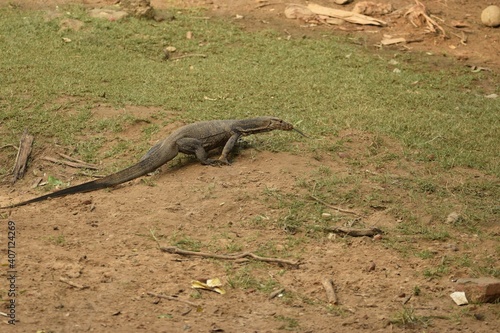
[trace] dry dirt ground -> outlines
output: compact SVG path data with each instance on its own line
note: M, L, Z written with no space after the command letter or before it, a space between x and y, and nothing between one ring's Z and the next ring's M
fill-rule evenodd
M340 156L333 153L318 160L308 156L243 149L230 166L218 168L201 166L191 159L182 159L174 165L163 167L160 173L107 190L71 196L9 210L10 219L16 222L17 282L19 293L16 306L17 323L14 327L1 323L1 332L274 332L286 330L301 332L396 332L407 330L426 332L493 332L500 327L498 304L473 305L459 309L448 296L454 289L451 279L471 273L465 269L429 280L422 275L423 268L429 268L429 261L411 255L405 257L384 243L386 234L381 242L367 237L309 236L301 229L294 233L283 229L278 220L286 214L287 208L275 203L279 194L306 194L298 181L312 179L314 172L327 168L340 175L383 172L399 177L409 177L409 171L426 174L430 165L419 165L406 161L381 165L373 160L367 148L375 141L371 134L356 132L341 132L335 140L349 138L348 154ZM499 68L499 31L481 27L477 22L478 11L492 1L427 1L431 10L444 19L466 20L470 24L467 45L461 45L457 36L445 41L429 35L423 42L408 45L409 51L441 52L471 64ZM250 29L270 26L292 32L317 30L344 34L348 32L334 28L302 28L299 22L282 18L282 4L256 8L261 2L249 1L216 0L212 1L182 1L176 5L207 7L212 15L225 16ZM232 250L249 251L268 246L275 257L302 261L298 268L283 267L273 263L250 263L186 257L161 252L151 234L152 229L162 247L177 242L188 246L199 242L201 251L226 253ZM460 250L473 258L494 254L495 243L482 243L473 235L464 233L453 243L406 238L406 242L415 242L417 248L437 254L437 259ZM363 214L363 224L390 229L400 223L390 212L376 209L368 210L350 207ZM0 190L0 205L34 196L36 192L28 189L34 176L30 175L12 189L4 185ZM31 167L66 181L80 182L86 179L73 176L74 170L55 166L36 158ZM227 293L223 296L213 292L195 292L190 288L192 279L221 278ZM374 28L351 32L375 43L382 34L410 33L415 28L399 23L374 34ZM451 184L465 182L482 174L472 170L456 169L440 176ZM328 306L321 280L325 276L333 279L340 305ZM414 312L417 328L399 326L390 321L404 313L411 322L412 312L404 310L403 303ZM264 287L255 281L285 289L283 294L271 299ZM379 186L366 178L358 188L363 196ZM403 149L384 137L386 154L400 154ZM149 296L149 292L177 297L197 305ZM6 279L6 261L2 255L2 281ZM389 189L411 200L404 189ZM230 280L227 272L239 272L239 279ZM414 209L426 218L425 209L415 204ZM56 151L47 146L44 155L54 155ZM291 145L300 145L300 140L291 135ZM431 317L430 327L418 321ZM295 257L289 257L288 248L294 249ZM52 6L55 2L41 2L41 6ZM4 249L6 236L2 229L2 245ZM341 213L326 208L334 217ZM419 296L414 295L416 285L420 290ZM244 19L234 20L236 14L242 15ZM429 218L428 224L441 222ZM404 1L391 1L398 6Z

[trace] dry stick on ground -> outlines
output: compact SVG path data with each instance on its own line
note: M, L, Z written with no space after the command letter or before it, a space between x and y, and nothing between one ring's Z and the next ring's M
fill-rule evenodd
M282 289L279 289L270 293L268 299L273 299L285 291L285 288L280 288Z
M66 155L62 153L58 153L58 155L69 161L74 162L78 164L83 168L91 169L96 170L98 169L98 166L94 164L91 164L81 160L76 159L70 156Z
M1 150L5 148L11 147L17 150L19 149L18 147L12 144L6 144L8 145L1 146L0 149Z
M29 156L31 153L34 137L27 132L27 130L24 130L23 134L20 140L20 144L13 171L12 179L12 183L15 183L19 179L23 177L26 171L26 167Z
M285 3L282 3L274 2L272 3L263 3L256 6L255 9L258 9L263 8L268 6L281 5L285 5Z
M162 295L150 292L147 292L147 294L151 296L165 299L175 301L181 302L189 305L194 307L198 307L200 306L195 303L185 300L176 297L170 296Z
M153 229L151 229L149 230L152 237L155 241L157 243L158 249L161 249L161 246L158 239L156 238L155 233Z
M71 281L66 279L67 278L61 277L60 276L59 281L60 281L78 289L86 289L90 287L88 286L86 286L80 285Z
M340 227L327 227L322 230L329 232L345 235L355 237L361 237L365 236L372 237L378 234L382 234L384 232L383 231L375 227L371 228L361 229L352 228Z
M87 169L98 170L99 168L95 165L90 164L83 162L77 162L60 160L50 157L43 157L43 159L53 163L66 165L75 168L82 168Z
M323 205L338 211L338 212L360 216L362 216L355 212L350 210L344 209L331 205L317 197L312 195L310 195L311 198L320 203L323 204Z
M249 257L255 260L274 263L289 265L293 267L298 268L300 262L276 258L261 257L250 252L245 252L240 254L224 255L206 253L202 252L198 252L183 250L173 246L169 247L160 247L161 251L173 254L188 255L198 256L208 258L220 259L227 260L235 260L244 258Z
M326 292L327 296L328 303L335 305L339 304L338 303L338 302L337 296L334 289L333 282L330 278L326 277L324 277L321 282Z

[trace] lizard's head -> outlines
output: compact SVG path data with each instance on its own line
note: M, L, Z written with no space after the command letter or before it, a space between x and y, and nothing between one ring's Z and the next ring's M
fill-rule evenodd
M281 119L274 117L261 117L265 120L267 120L267 126L268 130L274 130L276 129L288 131L293 130L305 137L307 137L306 135L299 130L295 128L292 124L286 122Z

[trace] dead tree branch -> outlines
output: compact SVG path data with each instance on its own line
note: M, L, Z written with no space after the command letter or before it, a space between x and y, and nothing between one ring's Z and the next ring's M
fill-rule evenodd
M251 258L255 260L266 262L282 264L291 266L297 268L301 262L296 261L292 261L284 259L263 257L256 255L250 252L246 252L238 254L224 255L199 252L185 250L172 246L169 247L160 247L160 250L167 253L185 255L198 256L206 258L210 258L226 260L236 260L244 258Z
M315 196L311 195L310 196L311 198L316 201L324 205L325 206L335 210L342 213L351 214L357 216L362 216L360 215L354 211L340 208L341 207L334 206L330 204Z

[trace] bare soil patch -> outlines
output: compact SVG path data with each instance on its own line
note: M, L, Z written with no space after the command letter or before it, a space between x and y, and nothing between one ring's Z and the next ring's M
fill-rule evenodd
M388 191L407 199L409 209L413 209L429 227L443 224L443 217L432 215L403 188L394 187L383 189L368 176L376 173L389 175L395 179L432 172L432 163L422 164L401 160L382 163L368 151L375 138L369 133L347 131L339 134L339 139L349 137L348 152L315 156L259 151L257 146L241 150L231 166L218 168L202 166L192 159L184 158L163 167L161 172L111 189L61 198L11 210L7 213L17 226L16 246L19 296L16 309L19 322L6 330L16 332L254 332L296 331L301 332L396 332L409 330L439 332L493 332L500 324L498 304L472 305L466 308L458 308L448 296L454 289L453 279L472 274L467 268L426 279L422 272L439 266L442 260L460 253L474 261L488 256L495 259L496 241L483 242L471 233L453 234L459 241L433 240L384 234L379 241L364 237L356 238L310 232L315 228L291 230L282 219L288 208L279 205L280 196L291 195L306 201L306 192L298 183L312 181L315 172L326 168L339 175L359 174L362 180L356 190L358 196L367 196L374 191ZM232 19L248 29L276 28L292 35L333 33L351 34L373 49L383 34L413 34L416 29L400 18L388 27L346 31L328 27L302 28L301 23L283 18L284 3L259 7L263 3L250 0L154 2L155 7L200 6L210 9L211 14ZM469 41L463 46L456 37L446 40L427 35L422 43L392 47L399 52L433 52L453 57L465 63L499 68L499 29L485 28L478 23L480 12L490 1L427 1L430 11L446 20L466 20L470 25ZM290 269L269 263L231 262L173 255L161 252L151 234L152 229L161 245L181 244L198 247L200 251L224 253L265 249L277 257L302 261L298 269ZM363 215L362 224L389 231L402 222L390 211L390 202L368 208L347 207ZM30 189L31 175L13 188L0 187L0 205L32 197L40 193ZM85 181L75 170L57 166L35 159L32 168L74 183ZM460 184L486 175L474 170L454 169L436 176L441 184ZM192 280L215 277L222 279L227 293L195 292L190 287ZM328 305L321 281L325 277L332 277L339 300L339 306ZM413 248L431 253L434 258L426 259L393 250L393 243L411 244ZM401 155L402 147L383 137L385 155ZM173 296L196 303L198 307L150 296L148 292ZM35 7L67 3L63 1L20 2ZM103 106L95 117L106 117L117 111ZM283 295L270 299L269 292L280 287L285 289ZM332 209L324 208L333 220L343 214ZM111 3L99 0L84 2L91 6ZM498 227L493 223L488 233L498 236ZM139 135L133 127L125 136L135 138ZM394 323L397 319L411 321L406 327ZM410 2L391 1L397 8ZM300 145L300 140L291 136L291 145ZM167 134L174 126L167 126L161 132ZM354 190L338 186L337 191ZM240 278L227 274L237 271Z
M440 277L424 278L422 271L457 253L468 254L471 258L494 255L495 243L482 243L473 235L462 233L459 242L422 239L411 237L399 239L389 232L381 239L344 237L332 234L310 234L310 229L289 230L279 221L288 208L276 205L273 194L305 196L305 190L297 184L300 179L310 180L317 171L326 167L338 174L385 172L396 177L406 177L405 171L426 172L416 165L374 167L366 157L363 166L353 167L353 161L368 154L367 148L374 137L368 134L346 132L339 136L351 138L348 155L326 155L319 161L311 157L242 149L230 167L203 167L191 158L184 158L144 181L139 179L110 190L70 196L12 210L9 218L17 222L17 248L20 295L17 308L19 321L15 330L57 332L106 331L205 332L219 328L227 332L272 332L285 329L303 332L360 331L401 331L406 329L390 322L409 311L417 318L415 325L438 331L487 332L499 324L497 305L490 304L468 307L466 316L448 297L454 289L452 279L471 274L468 270L450 272ZM254 251L267 247L274 257L301 261L300 268L293 269L270 263L232 262L174 255L161 252L151 234L152 229L161 246L199 244L199 251L225 254L236 248L240 251ZM361 225L391 230L401 223L389 210L377 207L367 210L350 207L362 214ZM194 292L190 287L191 280L215 277L222 279L227 293L222 295L211 292ZM387 242L412 243L413 248L435 254L435 259L427 260L395 252ZM329 307L321 281L325 277L333 278L340 305ZM450 183L463 182L476 175L458 171L441 176ZM183 303L149 296L148 292L178 297L197 304L198 308ZM266 283L285 290L282 296L270 299L262 286ZM360 186L359 195L367 195L378 185L366 178ZM7 202L6 198L29 198L36 193L8 193L3 187L2 204ZM434 217L425 215L425 209L415 202L415 210L420 210L430 226L444 223ZM397 153L401 149L388 141L388 153ZM335 217L343 214L327 207L324 211ZM72 173L64 170L52 170L52 174ZM405 189L399 189L398 195L409 196ZM239 271L241 281L229 272ZM485 320L476 320L476 314Z

